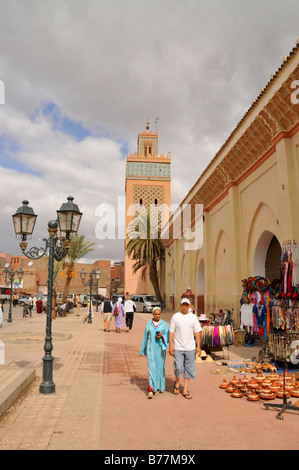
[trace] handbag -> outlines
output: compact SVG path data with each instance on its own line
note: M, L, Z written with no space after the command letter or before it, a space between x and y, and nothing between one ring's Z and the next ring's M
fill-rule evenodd
M114 311L113 316L118 316L119 315L119 311L117 306L116 305Z

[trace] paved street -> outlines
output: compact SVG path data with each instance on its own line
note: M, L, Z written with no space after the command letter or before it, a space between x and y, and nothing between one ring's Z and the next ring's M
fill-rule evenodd
M172 359L167 353L166 364L166 391L162 394L158 393L152 400L147 400L147 369L146 358L138 355L146 321L151 318L150 314L136 313L132 332L116 334L113 327L109 333L104 333L102 317L96 312L91 325L83 321L87 309L82 309L80 317L69 315L65 318L58 318L53 321L53 334L54 378L56 392L50 395L39 394L39 385L42 379L42 361L45 330L45 315L34 313L31 319L18 318L16 313L11 324L5 322L0 332L0 340L5 344L5 364L0 365L1 390L0 395L23 374L35 373L35 377L0 418L0 450L39 449L43 450L74 449L93 450L113 451L146 450L150 451L167 450L268 449L298 449L298 412L289 411L284 414L284 420L276 420L277 410L265 410L262 401L250 402L245 399L235 399L219 388L224 378L233 377L215 374L226 367L219 365L224 354L218 353L220 362L196 363L197 379L189 384L193 400L186 400L182 395L176 396L172 393L173 384ZM255 348L249 348L230 346L229 359L250 358L256 353ZM172 313L167 312L162 315L168 323Z

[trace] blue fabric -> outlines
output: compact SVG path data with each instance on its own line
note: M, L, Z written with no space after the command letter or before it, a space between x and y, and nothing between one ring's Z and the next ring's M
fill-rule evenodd
M140 349L139 354L147 356L147 360L149 379L149 384L154 392L158 390L162 393L165 389L165 361L166 351L168 343L169 331L167 324L161 319L156 329L151 319L146 325L145 328L143 339ZM162 339L156 339L156 333L161 331L164 342Z

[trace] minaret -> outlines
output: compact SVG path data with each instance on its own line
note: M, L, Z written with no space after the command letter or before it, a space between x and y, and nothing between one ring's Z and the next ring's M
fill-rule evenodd
M126 233L129 222L135 217L130 214L129 208L134 204L143 205L149 212L151 204L158 208L163 206L170 208L171 200L171 179L170 168L171 160L170 156L158 155L158 133L149 131L149 120L147 120L146 126L146 130L138 133L137 148L137 153L127 155L125 193L126 191ZM137 294L154 294L153 288L148 280L143 282L140 271L133 275L132 270L133 261L129 259L125 250L125 293L129 292L130 295ZM125 248L127 243L127 238L125 241Z

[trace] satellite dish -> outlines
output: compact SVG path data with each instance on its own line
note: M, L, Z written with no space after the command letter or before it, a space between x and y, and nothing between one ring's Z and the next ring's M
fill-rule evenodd
M10 263L6 263L5 266L5 268L8 268L10 265Z
M33 261L30 261L29 263L28 261L28 265L29 267L33 265Z

